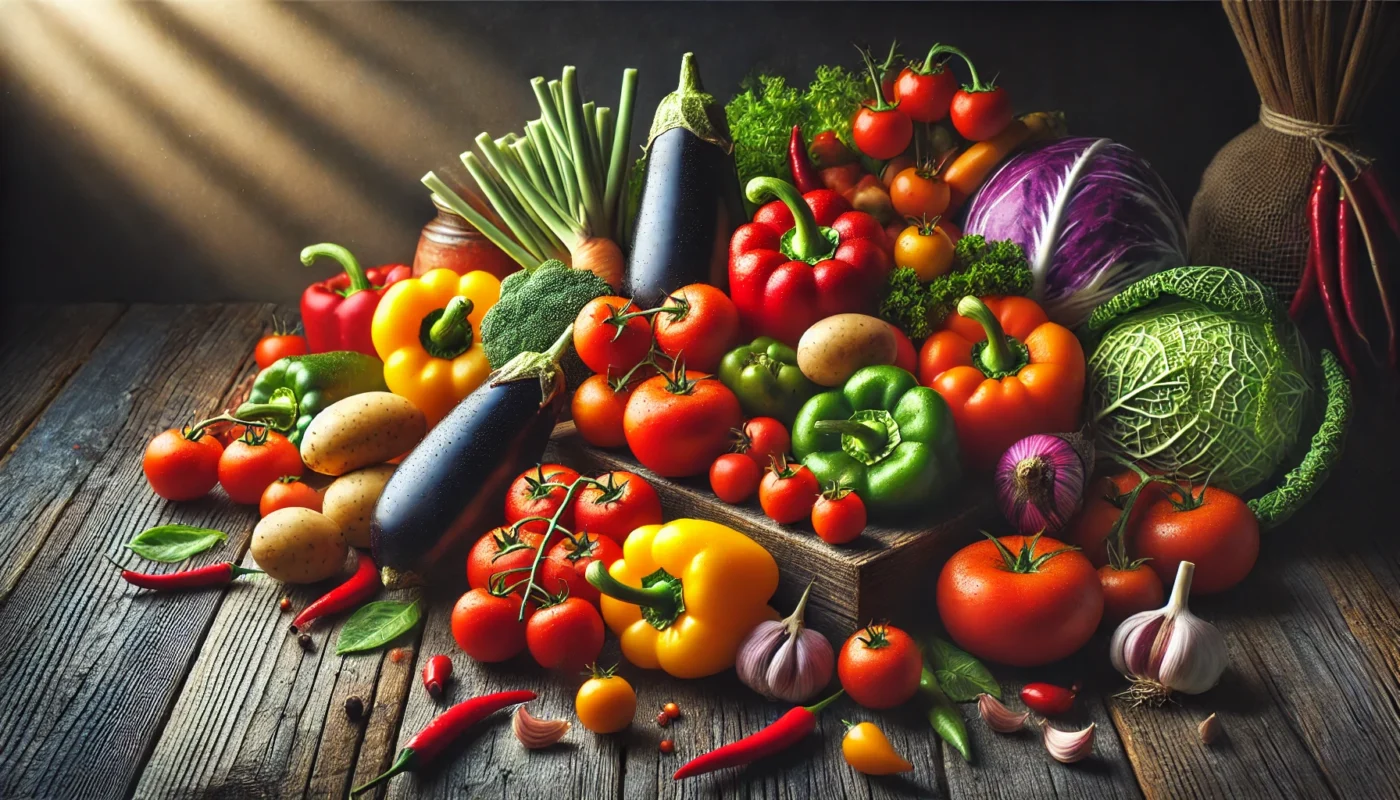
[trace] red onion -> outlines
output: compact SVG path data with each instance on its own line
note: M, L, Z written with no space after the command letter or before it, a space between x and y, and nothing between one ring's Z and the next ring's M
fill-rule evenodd
M1064 527L1077 511L1082 503L1089 467L1092 462L1092 445L1079 434L1056 435L1036 434L1017 441L1001 457L995 473L995 485L998 508L1020 534L1054 533Z

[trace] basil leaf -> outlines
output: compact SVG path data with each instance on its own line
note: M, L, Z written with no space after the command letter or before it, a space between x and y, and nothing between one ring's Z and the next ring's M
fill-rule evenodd
M179 524L171 524L151 528L141 533L125 546L145 559L161 562L170 563L179 562L213 547L225 541L227 537L222 531Z
M421 612L418 602L406 603L395 601L375 601L367 604L359 609L346 621L339 634L336 646L336 655L375 649L391 641L414 628L420 620Z
M939 684L951 700L958 702L974 701L979 693L986 693L996 698L1001 699L1001 689L998 682L984 665L973 656L940 637L931 637L925 653Z

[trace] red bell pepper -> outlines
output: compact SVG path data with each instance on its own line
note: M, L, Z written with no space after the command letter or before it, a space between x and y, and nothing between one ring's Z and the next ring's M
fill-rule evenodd
M356 351L373 356L377 355L371 339L371 321L383 291L397 281L411 277L412 267L400 264L386 265L365 270L347 249L335 244L323 243L305 247L300 257L303 264L309 266L320 256L326 256L340 263L343 273L324 281L313 284L306 289L301 300L301 312L304 331L311 352Z
M739 227L732 236L730 250L730 292L744 324L753 336L769 336L794 347L804 331L818 320L838 313L873 313L890 267L886 235L880 223L869 214L851 210L850 204L835 192L823 189L800 195L792 185L772 177L753 178L745 188L749 200L756 203L771 195L779 198L760 207L751 222Z

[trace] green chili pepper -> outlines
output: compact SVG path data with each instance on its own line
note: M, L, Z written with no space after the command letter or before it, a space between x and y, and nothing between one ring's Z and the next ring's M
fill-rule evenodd
M920 678L919 691L927 706L927 716L936 733L958 751L965 761L971 762L971 747L965 722L961 713L942 690L930 668L925 663Z
M803 403L820 391L821 387L807 378L798 367L794 349L770 337L760 337L747 344L736 348L725 355L719 367L719 376L722 383L736 394L745 413L749 417L766 416L778 419L790 427Z
M388 391L383 375L383 362L376 357L353 351L333 351L324 353L286 357L269 366L256 377L248 400L239 407L234 415L240 419L265 421L272 429L284 434L295 444L299 445L303 434L315 416L330 405L348 396L371 391Z

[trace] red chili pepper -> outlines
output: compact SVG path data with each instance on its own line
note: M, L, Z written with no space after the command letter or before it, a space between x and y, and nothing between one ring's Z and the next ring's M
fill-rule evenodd
M324 243L303 248L300 258L303 264L309 266L320 256L327 256L340 263L345 272L330 279L310 285L301 296L301 313L305 336L312 353L347 350L376 355L371 338L371 321L384 289L396 282L412 276L412 268L406 265L387 265L365 270L346 248L334 244Z
M445 685L450 678L453 670L451 659L447 655L439 654L433 656L429 659L422 672L422 676L425 687L430 695L435 699L441 698Z
M678 780L752 762L777 753L799 742L815 729L820 712L842 695L844 691L839 692L811 706L793 708L773 723L751 735L690 760L675 772L673 779Z
M1318 167L1309 204L1309 217L1312 248L1316 266L1319 292L1339 357L1349 375L1355 377L1357 373L1342 320L1339 280L1334 261L1336 253L1335 226L1328 223L1335 218L1335 210L1330 204L1337 201L1337 186L1331 170L1325 162Z
M1030 683L1023 687L1020 694L1023 703L1033 711L1046 716L1052 716L1066 713L1071 709L1080 687L1076 684L1068 689L1046 683Z
M351 796L360 794L402 772L411 772L428 765L449 745L468 729L496 711L535 699L536 695L533 691L515 690L486 695L466 700L451 707L433 720L401 749L390 768L367 783L351 790Z
M1400 323L1397 319L1397 300L1390 276L1382 260L1383 250L1376 248L1376 241L1379 231L1371 233L1372 211L1378 212L1383 218L1394 236L1400 240L1400 220L1384 186L1370 167L1361 172L1353 186L1359 182L1365 196L1357 207L1358 219L1365 224L1368 231L1368 247L1372 262L1372 268L1389 333L1388 347L1390 367L1395 368L1400 362Z
M1314 299L1317 291L1317 285L1316 266L1313 249L1309 246L1306 258L1304 273L1289 306L1289 317L1297 323Z
M262 570L241 567L231 562L222 562L191 570L164 574L148 574L121 568L121 577L127 582L137 587L157 591L177 591L222 586L226 585L239 576L246 574L261 574Z
M1357 285L1356 222L1356 213L1345 194L1339 199L1337 217L1338 269L1340 292L1347 319L1353 331L1361 342L1369 349L1369 341L1366 336L1362 314L1360 289Z
M370 555L359 552L357 570L350 578L305 608L291 623L291 633L297 633L298 629L316 619L356 607L374 595L382 585L376 566Z
M800 192L805 193L825 188L820 175L811 160L800 130L800 126L793 125L789 146L789 164L796 186Z

